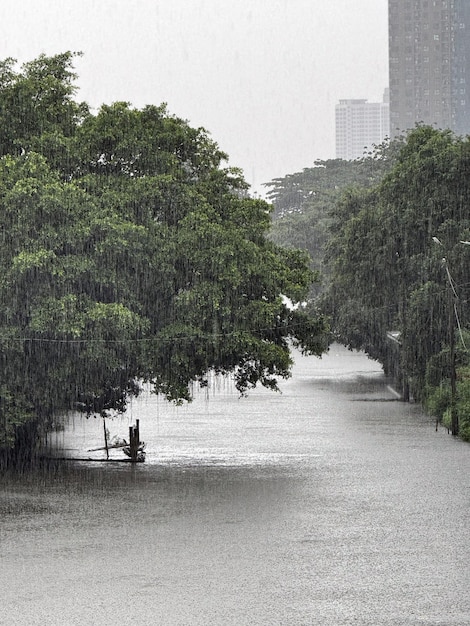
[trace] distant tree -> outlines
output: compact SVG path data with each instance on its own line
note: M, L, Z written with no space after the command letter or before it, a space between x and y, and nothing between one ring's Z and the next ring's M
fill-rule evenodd
M337 159L315 162L314 167L306 168L300 172L276 179L266 184L269 189L267 196L274 206L272 230L270 236L277 244L307 250L311 258L311 266L322 278L321 284L315 283L312 287L312 296L316 297L323 291L329 280L330 268L325 259L326 246L330 238L330 229L336 222L335 217L338 206L346 192L353 189L370 188L378 184L385 174L392 166L402 141L398 139L393 142L380 145L362 158L352 161Z

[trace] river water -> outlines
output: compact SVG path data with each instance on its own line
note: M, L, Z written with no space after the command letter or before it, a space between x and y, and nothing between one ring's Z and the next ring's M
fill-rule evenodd
M108 422L109 435L126 436L128 425L140 419L141 438L147 442L147 463L132 466L124 463L68 462L64 468L40 476L4 477L0 494L0 625L81 625L144 624L192 626L297 625L341 626L470 625L470 446L449 436L443 428L436 433L433 422L416 406L399 402L376 363L359 354L335 347L321 359L297 356L292 378L281 383L282 394L257 389L241 400L229 381L215 382L189 405L177 408L147 394L135 401L126 417ZM103 422L74 418L54 443L66 447L68 456L97 458L104 453L87 451L102 444Z

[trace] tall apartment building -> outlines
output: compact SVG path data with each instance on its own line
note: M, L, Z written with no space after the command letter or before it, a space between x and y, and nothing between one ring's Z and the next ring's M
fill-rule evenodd
M364 99L345 99L340 101L335 108L336 132L336 158L351 160L361 157L375 145L379 144L390 134L389 116L388 89L384 94L383 103L370 103Z
M390 126L392 137L402 133L422 122L442 129L448 128L459 134L470 134L470 0L389 0L389 74L390 96Z

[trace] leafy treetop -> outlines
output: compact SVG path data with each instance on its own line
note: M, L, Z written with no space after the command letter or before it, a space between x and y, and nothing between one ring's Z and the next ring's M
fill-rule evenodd
M0 447L13 444L20 424L33 421L45 426L61 411L78 406L89 414L123 409L127 395L136 392L136 380L150 380L155 390L176 401L189 398L192 380L206 384L208 371L233 372L240 393L259 383L275 389L277 377L290 375L290 341L309 353L320 354L324 348L325 321L321 316L310 318L302 308L291 309L286 302L302 302L307 296L313 276L305 253L280 247L269 240L270 205L250 198L241 171L223 166L226 156L205 130L169 114L165 105L136 109L122 102L102 106L96 114L74 99L73 53L52 57L41 56L17 71L11 58L0 64L0 295L4 306L0 312L0 360L2 369Z

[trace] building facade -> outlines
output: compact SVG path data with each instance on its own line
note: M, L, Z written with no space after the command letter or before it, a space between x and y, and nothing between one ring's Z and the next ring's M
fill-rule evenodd
M429 124L442 129L450 129L461 135L470 134L470 0L389 0L389 75L390 97L390 129L392 137L401 134L420 123Z
M389 115L388 90L385 90L383 103L370 103L364 99L345 99L340 101L335 108L336 134L336 158L348 160L353 160L361 157L375 145L380 144L390 134Z

